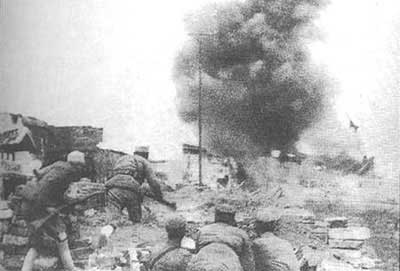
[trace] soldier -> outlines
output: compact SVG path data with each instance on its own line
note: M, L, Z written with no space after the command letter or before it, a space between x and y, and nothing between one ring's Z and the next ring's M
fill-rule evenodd
M162 246L154 252L152 254L151 259L149 262L149 270L156 271L185 271L188 264L192 256L191 252L186 249L181 247L181 242L186 232L186 222L184 218L180 217L173 217L167 221L166 226L166 230L168 237L168 241Z
M289 242L274 235L274 232L279 224L280 218L279 210L271 209L267 208L258 212L256 218L255 228L259 238L255 239L253 245L256 270L286 271L300 271L300 266L292 246Z
M215 223L202 227L199 231L197 239L197 246L200 251L199 253L211 244L223 244L232 249L239 258L240 264L244 271L255 271L252 244L247 233L244 231L236 227L236 223L235 216L236 212L233 206L226 204L218 204L215 209ZM197 270L195 267L193 270Z
M133 223L137 223L141 221L142 215L141 205L143 198L143 189L142 185L146 180L151 189L155 199L162 200L163 198L160 186L157 180L149 162L143 157L137 154L140 154L146 156L146 152L135 152L134 155L126 155L117 160L113 169L112 176L106 183L108 191L107 195L109 208L107 208L109 213L114 213L114 215L110 214L110 216L115 216L115 212L120 213L121 210L126 207L128 211L129 218Z
M31 234L28 253L25 257L22 269L24 271L31 271L33 268L33 264L38 255L38 252L43 245L42 241L45 234L49 236L56 241L59 256L65 269L68 270L75 270L75 268L68 245L68 237L66 231L66 224L62 217L57 213L57 208L64 204L64 193L71 182L79 181L84 172L85 159L83 153L77 152L71 152L67 158L67 162L59 161L34 173L38 178L37 182L32 182L17 188L17 195L22 196L21 212L25 219L30 223L34 224L44 219L43 224L38 227L35 232Z

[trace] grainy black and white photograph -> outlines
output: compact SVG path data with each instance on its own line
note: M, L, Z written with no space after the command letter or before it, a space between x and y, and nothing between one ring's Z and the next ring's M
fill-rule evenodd
M318 271L399 271L400 169L400 0L161 0L145 1L113 0L0 0L0 271Z

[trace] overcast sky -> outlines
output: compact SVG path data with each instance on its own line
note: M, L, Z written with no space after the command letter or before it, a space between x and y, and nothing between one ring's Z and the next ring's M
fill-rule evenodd
M175 152L181 142L196 142L195 133L177 119L175 104L175 89L171 77L172 59L186 38L183 26L183 17L185 13L212 1L208 0L100 1L96 0L0 0L0 110L34 116L55 125L93 125L105 128L105 145L130 152L135 144L150 144L158 157L169 156ZM382 144L392 144L398 133L398 122L399 58L400 0L332 0L332 5L322 13L318 22L323 32L324 41L309 45L316 64L325 66L328 72L337 81L336 116L329 116L337 119L344 129L348 125L347 115L359 123L365 153L382 155L389 151ZM398 154L390 153L391 158Z

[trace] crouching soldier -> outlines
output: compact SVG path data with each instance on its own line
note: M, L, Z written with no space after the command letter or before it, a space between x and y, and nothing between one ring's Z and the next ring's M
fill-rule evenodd
M112 176L106 183L107 191L107 201L109 216L113 217L121 212L123 208L127 208L129 219L134 223L141 222L142 214L141 206L143 198L142 185L146 180L152 191L151 191L155 199L162 200L163 198L160 186L157 180L149 162L143 157L136 154L132 155L126 155L117 160L113 169Z
M275 209L264 209L257 213L255 229L257 233L260 237L254 240L254 245L253 245L256 268L256 270L285 271L299 271L300 267L292 245L287 241L276 236L273 233L276 229L279 223L280 215Z
M215 223L202 227L199 231L197 238L197 246L199 250L198 254L190 262L188 270L192 271L217 270L255 271L253 253L252 248L252 244L246 232L236 227L235 214L235 210L232 206L225 204L221 204L216 207L215 212Z
M165 228L168 236L168 240L165 244L158 248L152 254L151 259L149 262L148 269L154 271L185 271L190 260L192 256L191 252L186 249L181 247L181 242L186 232L186 221L181 217L175 217L168 220Z
M43 236L47 235L56 241L58 253L65 270L75 270L75 268L68 245L68 239L66 231L66 225L62 217L58 212L58 208L64 205L64 192L67 190L70 183L79 180L84 172L85 159L83 154L79 152L73 152L68 155L67 162L59 161L34 173L39 179L35 182L31 182L17 188L16 194L22 198L21 209L22 214L25 219L30 225L34 225L34 232L31 233L28 252L25 257L22 269L24 271L32 271L34 262L37 257L40 250L43 246Z

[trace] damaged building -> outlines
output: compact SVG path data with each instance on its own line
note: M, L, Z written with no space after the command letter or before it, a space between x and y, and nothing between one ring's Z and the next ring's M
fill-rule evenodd
M50 164L58 160L64 160L69 152L76 150L83 152L87 156L88 172L88 177L92 178L96 178L96 167L94 162L96 154L100 150L96 147L103 140L103 129L89 126L52 126L41 120L19 114L5 113L0 113L0 193L7 194L12 187L33 177L33 170Z

